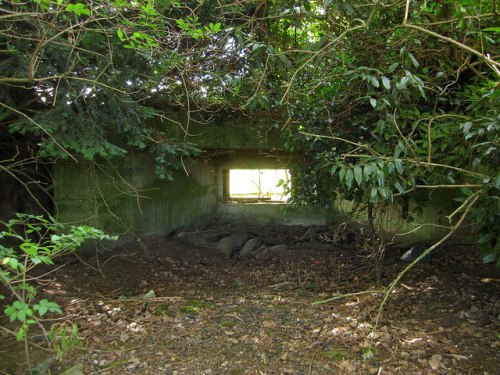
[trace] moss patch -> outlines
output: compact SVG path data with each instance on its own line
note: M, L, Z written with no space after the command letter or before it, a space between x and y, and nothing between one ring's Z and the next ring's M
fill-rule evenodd
M212 304L201 301L187 301L189 302L179 307L180 311L186 314L193 315L198 315L201 310L206 309L210 309L214 307L214 305Z
M321 353L321 357L335 361L341 361L346 359L350 356L349 355L346 351L325 351Z

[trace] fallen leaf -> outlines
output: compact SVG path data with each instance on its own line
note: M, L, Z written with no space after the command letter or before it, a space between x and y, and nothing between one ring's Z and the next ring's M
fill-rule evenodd
M81 363L78 364L68 369L63 372L61 372L61 375L82 375L84 374L83 369L84 371L84 365Z
M127 341L129 339L129 335L128 335L125 333L121 333L120 336L120 341L123 342Z
M340 365L346 372L351 373L355 372L356 371L356 367L351 360L345 360L341 362Z
M442 356L438 354L434 354L429 361L429 364L431 368L435 371L439 368L442 360Z
M265 328L274 328L278 325L274 322L272 321L268 321L266 320L262 322L262 326Z
M164 261L169 264L176 264L177 262L174 258L170 257L168 257L168 256L164 258Z
M92 335L92 331L90 330L83 330L85 331L81 332L81 335L84 337L88 337Z

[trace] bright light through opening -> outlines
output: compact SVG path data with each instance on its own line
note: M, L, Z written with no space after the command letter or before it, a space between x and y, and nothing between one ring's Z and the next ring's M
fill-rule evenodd
M287 169L255 169L251 170L245 169L234 169L229 171L229 193L231 198L252 199L258 199L274 201L287 201L290 197L288 193L285 193L284 184L289 184L289 174Z

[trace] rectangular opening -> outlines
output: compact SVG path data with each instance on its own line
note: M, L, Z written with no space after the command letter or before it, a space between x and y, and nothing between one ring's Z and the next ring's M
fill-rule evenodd
M285 185L289 184L289 171L285 169L229 169L228 183L226 186L229 193L229 199L233 200L253 202L261 201L286 202L289 198L289 194L285 192Z

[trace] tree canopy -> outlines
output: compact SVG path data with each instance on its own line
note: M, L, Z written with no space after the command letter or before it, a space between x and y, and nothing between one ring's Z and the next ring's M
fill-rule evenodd
M485 262L500 260L499 229L499 112L498 12L495 0L387 1L185 1L95 1L39 0L35 1L2 1L0 13L0 117L3 142L10 147L2 150L1 169L15 175L12 160L35 153L44 157L110 158L123 156L131 149L151 149L159 162L158 174L167 179L178 158L198 155L197 145L171 140L163 130L147 121L166 107L180 107L188 112L188 124L181 124L187 132L192 118L212 120L227 112L251 113L263 110L276 120L268 125L281 129L286 147L300 158L294 176L292 200L297 204L332 205L336 194L374 210L387 204L421 203L430 188L448 189L457 202L455 211L446 214L451 229L469 215L475 223Z

